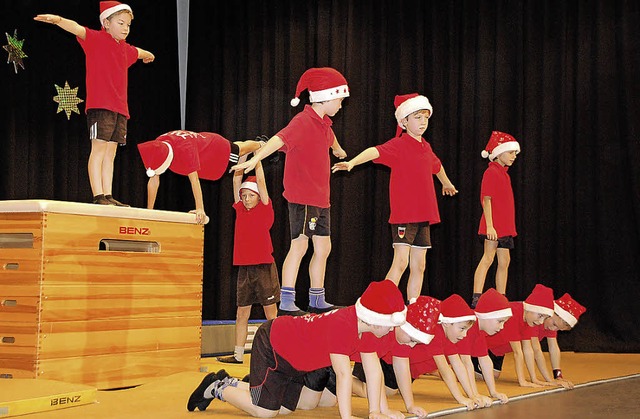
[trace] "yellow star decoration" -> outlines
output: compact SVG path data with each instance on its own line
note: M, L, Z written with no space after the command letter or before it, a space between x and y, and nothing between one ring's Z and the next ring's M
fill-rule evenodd
M57 114L64 110L66 114L68 120L69 120L72 112L80 114L77 104L85 101L77 97L78 87L71 89L67 81L65 81L64 89L57 85L54 85L57 91L58 95L54 96L52 100L58 104Z
M24 40L17 40L17 28L14 31L14 37L5 32L8 44L2 47L8 52L8 58L7 63L13 62L15 73L17 74L18 71L17 68L18 64L24 71L24 65L22 59L28 57L22 50Z

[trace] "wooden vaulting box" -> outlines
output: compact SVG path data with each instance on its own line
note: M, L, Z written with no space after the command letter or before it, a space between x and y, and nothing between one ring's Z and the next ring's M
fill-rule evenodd
M42 378L91 385L104 389L139 385L153 378L187 370L198 371L201 349L202 272L203 264L203 226L196 225L194 214L54 201L29 200L25 201L0 201L0 368L0 378Z

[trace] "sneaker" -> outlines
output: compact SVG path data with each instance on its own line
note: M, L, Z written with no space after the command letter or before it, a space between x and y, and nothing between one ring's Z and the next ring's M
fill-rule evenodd
M231 356L221 357L217 357L217 361L224 363L235 364L243 364L243 360L239 361L237 360L234 355L229 355Z
M293 311L285 310L278 308L277 315L278 316L303 316L309 314L308 312L301 310L295 310Z
M248 374L244 376L241 381L246 383L250 383L250 375Z
M101 195L93 199L93 204L106 205L116 205L110 201L102 195Z
M189 398L187 405L187 411L194 411L197 407L199 411L204 411L213 400L215 396L215 386L212 392L213 398L205 398L205 392L212 384L219 383L224 379L229 377L229 374L223 369L215 373L210 373L206 375L199 385L193 392Z
M213 387L212 393L216 399L223 401L227 401L223 397L222 393L224 389L230 386L237 388L239 379L228 376L216 382ZM207 405L208 407L208 402ZM205 409L200 409L203 410Z
M314 314L320 314L328 312L334 310L339 309L344 307L342 306L338 306L332 305L329 307L325 308L321 308L310 306L307 309L308 312Z
M107 200L113 205L123 207L130 207L130 205L122 203L117 200L110 195L106 195L105 198Z

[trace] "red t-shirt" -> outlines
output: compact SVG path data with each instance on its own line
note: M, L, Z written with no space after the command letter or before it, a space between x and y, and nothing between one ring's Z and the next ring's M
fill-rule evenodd
M357 352L374 352L362 346L358 333L358 327L355 306L349 306L341 309L318 315L292 316L282 316L275 319L272 324L270 337L273 350L284 358L298 371L311 371L331 365L330 354L341 354L351 357Z
M474 322L473 326L469 329L468 329L466 337L454 345L456 346L459 355L469 355L475 357L480 357L488 355L488 350L486 340L487 334L479 329L477 322Z
M371 333L364 333L363 332L359 351L350 357L351 360L357 362L362 362L360 354L363 353L367 353L376 352L379 358L392 365L392 357L399 357L408 358L411 347L408 345L404 345L397 342L395 331L392 329L388 334L380 338L378 338Z
M480 201L482 206L485 195L491 197L491 205L493 225L499 237L511 236L515 237L517 234L515 224L515 210L514 197L510 177L507 172L509 166L503 166L495 162L490 162L483 176L481 187ZM487 235L486 221L483 211L480 222L478 234Z
M234 242L233 265L246 265L269 264L274 263L272 240L271 241L270 230L274 221L274 210L270 199L267 205L263 204L260 200L254 208L247 210L242 201L235 202L233 206L236 212L236 217L234 237Z
M110 34L103 30L98 31L87 28L85 39L76 38L85 52L86 62L86 87L87 91L85 109L104 109L119 113L129 118L127 97L128 81L128 68L138 60L138 52L135 47L123 41L118 42Z
M523 302L509 302L513 315L506 321L502 330L494 335L486 337L487 347L496 355L501 356L512 351L510 342L527 340L535 335L535 327L530 327L524 320L524 309Z
M291 203L314 206L324 208L330 208L330 159L328 150L335 141L335 135L331 128L332 122L328 116L322 118L307 104L303 111L297 114L286 127L276 134L284 143L280 150L286 153L283 182L284 188L283 196Z
M391 168L389 187L390 209L389 223L394 224L426 222L433 224L439 223L440 219L433 178L441 169L441 162L432 150L431 146L422 137L420 142L404 132L400 137L396 137L376 147L379 153L380 157L374 160L374 163L386 165Z
M173 150L174 156L169 168L173 172L185 176L197 170L199 178L210 180L216 180L222 177L225 173L228 166L231 147L230 141L216 133L204 132L199 133L179 130L180 131L172 131L161 135L154 141L164 141L170 144Z
M417 379L420 375L437 370L437 365L433 357L440 355L449 356L457 353L455 346L445 335L443 327L435 327L434 337L428 345L422 344L415 345L410 351L409 355L411 375L413 379Z

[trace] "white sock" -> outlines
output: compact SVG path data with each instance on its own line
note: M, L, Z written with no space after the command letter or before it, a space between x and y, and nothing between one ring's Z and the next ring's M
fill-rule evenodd
M234 357L235 357L237 361L243 361L244 349L245 349L244 346L235 346L234 349Z

